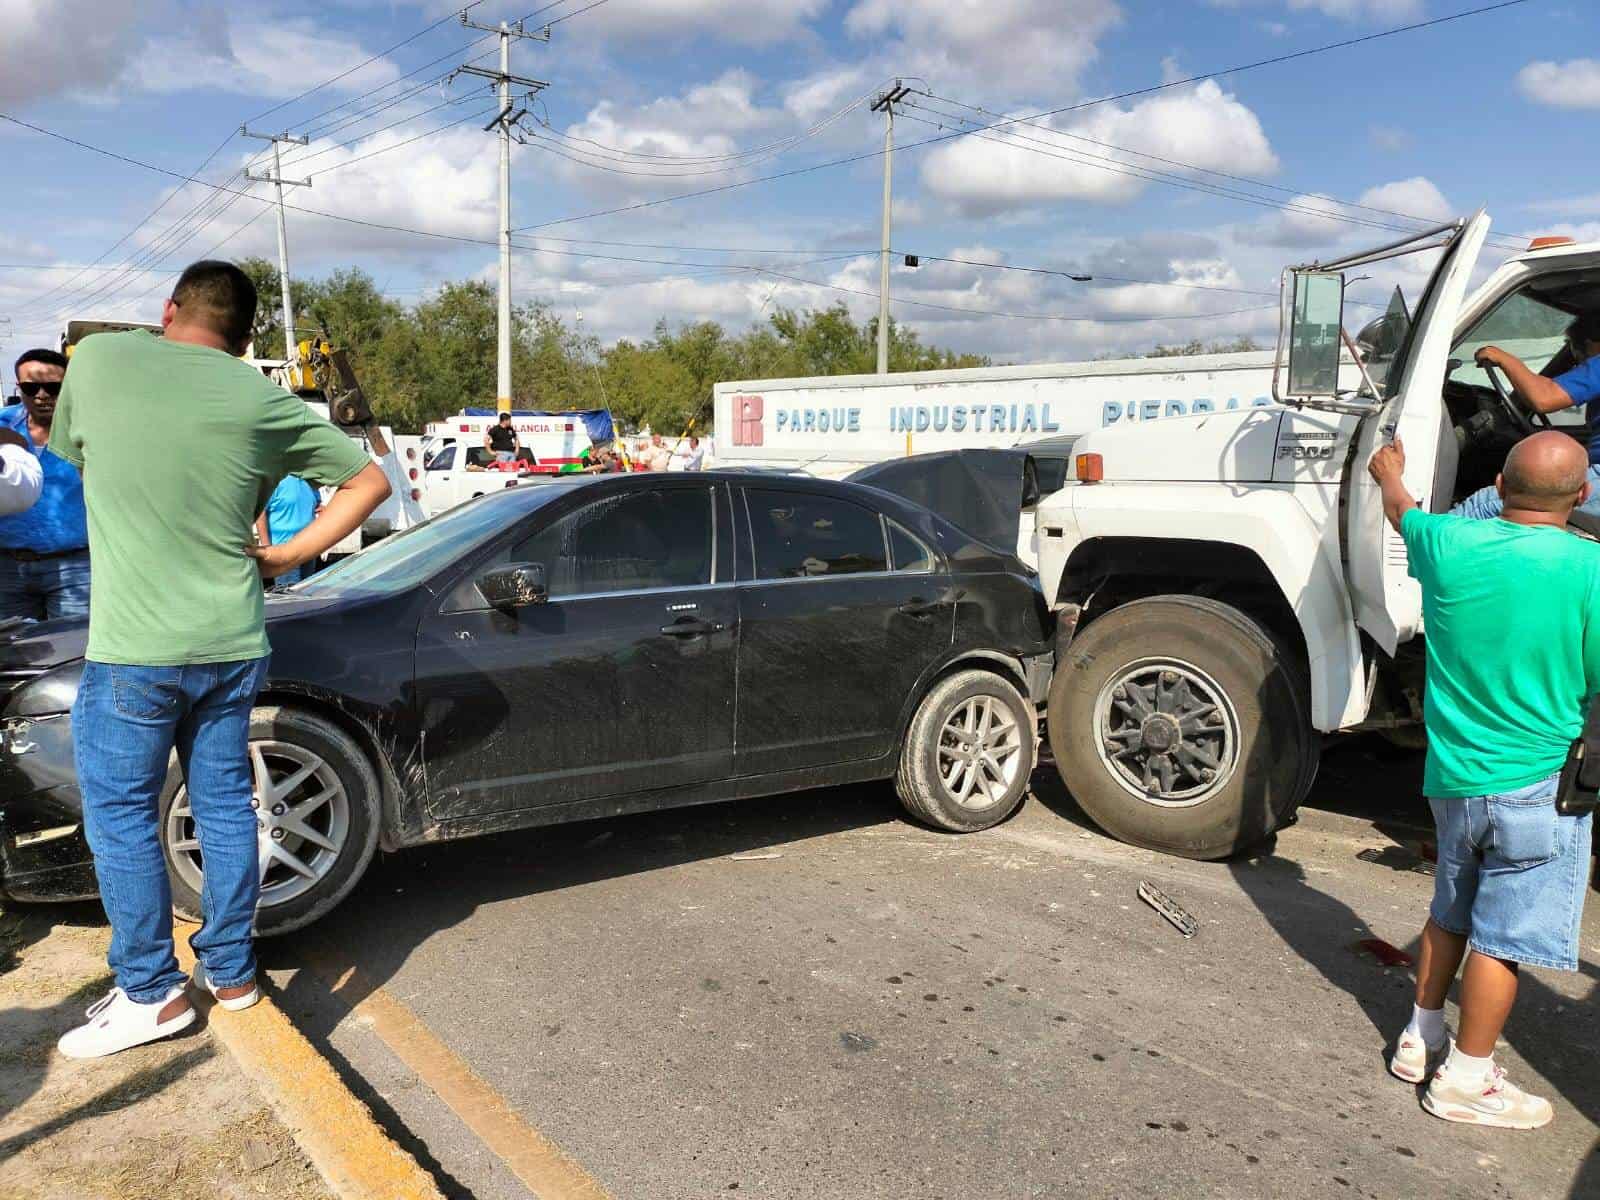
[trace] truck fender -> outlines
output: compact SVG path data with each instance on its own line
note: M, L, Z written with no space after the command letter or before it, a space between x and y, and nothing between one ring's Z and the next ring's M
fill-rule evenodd
M1324 733L1357 724L1367 715L1363 657L1341 565L1336 516L1337 488L1303 488L1280 485L1139 484L1072 487L1056 495L1049 514L1040 514L1041 580L1055 610L1076 620L1074 564L1083 565L1095 541L1112 538L1128 542L1175 540L1228 545L1246 551L1258 559L1295 618L1307 649L1312 724Z

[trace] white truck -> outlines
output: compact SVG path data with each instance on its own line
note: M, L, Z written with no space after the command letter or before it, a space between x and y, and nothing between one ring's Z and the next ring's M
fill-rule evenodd
M1380 493L1365 469L1376 447L1398 434L1407 450L1406 483L1423 508L1441 512L1493 478L1510 445L1543 423L1513 397L1498 374L1473 365L1473 352L1488 341L1511 346L1535 369L1554 376L1577 362L1566 335L1574 316L1600 308L1600 245L1544 238L1500 266L1469 298L1466 286L1490 225L1483 213L1363 255L1287 270L1276 394L1286 404L1165 420L1150 428L1118 425L1086 433L1074 446L1074 480L1039 504L1036 514L1042 587L1058 615L1057 664L1048 704L1049 739L1055 761L1076 801L1107 832L1136 844L1194 858L1226 857L1292 820L1316 773L1323 734L1365 729L1416 730L1424 684L1421 599L1402 542L1384 520ZM1346 391L1337 381L1345 273L1392 256L1437 247L1441 256L1412 316L1398 308L1390 355L1363 364L1361 387Z
M564 469L577 466L593 445L582 413L513 412L513 427L528 461L521 471L500 470L484 443L486 432L499 421L497 412L469 409L426 425L421 444L422 469L414 475L427 516L434 516L461 502L500 489L550 481Z
M723 382L713 387L717 451L711 465L797 469L825 477L845 477L863 466L917 453L1063 442L1091 430L1127 426L1142 428L1180 416L1273 406L1271 383L1275 354L1255 352L846 376ZM1355 386L1354 361L1347 359L1345 381Z

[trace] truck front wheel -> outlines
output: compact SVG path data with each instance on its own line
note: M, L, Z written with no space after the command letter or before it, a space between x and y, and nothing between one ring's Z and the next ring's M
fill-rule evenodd
M1259 624L1234 607L1205 598L1172 594L1131 602L1098 618L1073 640L1056 672L1049 697L1048 722L1052 752L1067 787L1082 809L1110 835L1140 846L1197 859L1222 859L1259 841L1291 818L1314 772L1316 743L1302 671Z

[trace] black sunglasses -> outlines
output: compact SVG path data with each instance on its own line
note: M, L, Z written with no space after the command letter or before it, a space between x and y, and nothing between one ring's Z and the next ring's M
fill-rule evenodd
M59 397L64 381L56 381L19 381L17 386L20 393L24 396L34 398L42 393L51 397Z

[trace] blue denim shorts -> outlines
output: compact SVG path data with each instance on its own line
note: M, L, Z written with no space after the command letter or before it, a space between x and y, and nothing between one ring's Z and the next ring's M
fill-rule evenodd
M1537 783L1498 794L1461 798L1430 798L1439 843L1435 893L1430 912L1434 924L1449 932L1467 936L1472 949L1489 956L1528 965L1577 971L1581 921L1591 866L1591 814L1578 817L1558 815L1554 803L1559 774Z

